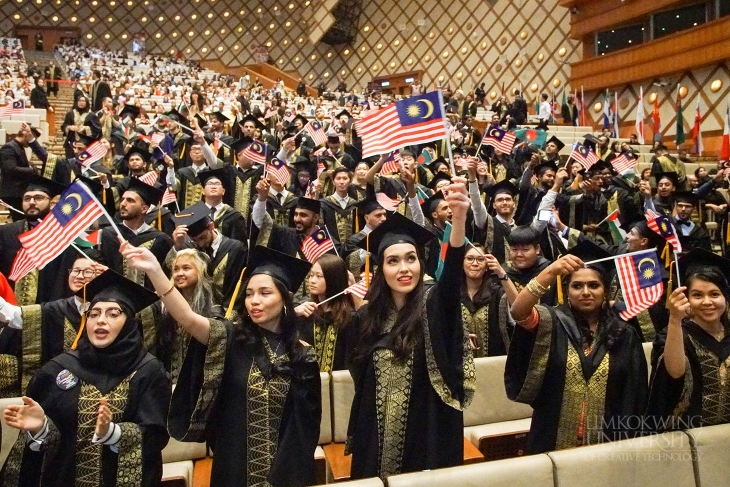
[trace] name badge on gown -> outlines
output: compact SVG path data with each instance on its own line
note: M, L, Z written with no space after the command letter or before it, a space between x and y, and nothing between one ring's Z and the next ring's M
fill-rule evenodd
M65 369L58 373L56 379L56 383L59 388L63 390L68 390L74 387L78 382L78 378L72 373L69 370Z

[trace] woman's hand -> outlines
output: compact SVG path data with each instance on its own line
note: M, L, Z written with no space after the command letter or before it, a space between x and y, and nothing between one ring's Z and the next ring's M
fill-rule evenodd
M451 184L446 189L444 192L444 199L447 201L452 212L452 219L455 220L465 221L466 219L467 213L471 205L466 188L466 179L462 177L454 177Z
M502 279L506 276L506 272L500 264L496 257L491 254L485 254L484 256L486 259L487 267L489 271L495 274L498 278Z
M34 436L40 432L45 423L45 414L43 409L39 404L29 397L23 395L22 400L25 405L11 405L6 408L4 412L3 418L7 425L14 428L30 432Z
M689 301L685 293L687 286L683 286L675 289L667 299L666 303L666 307L669 311L670 315L669 324L681 324L682 319L690 314L691 310Z
M584 267L584 264L582 260L576 256L568 254L559 258L548 267L553 277L562 276L566 276Z
M305 302L300 305L295 307L294 310L297 316L307 318L311 316L315 312L317 308L317 304L313 302Z
M95 435L99 438L104 438L108 433L110 424L112 417L111 411L108 406L106 398L100 398L98 412L95 430Z
M160 265L155 256L147 249L133 246L127 241L123 241L120 246L120 252L130 266L135 269L145 272L147 274L154 271L161 271Z

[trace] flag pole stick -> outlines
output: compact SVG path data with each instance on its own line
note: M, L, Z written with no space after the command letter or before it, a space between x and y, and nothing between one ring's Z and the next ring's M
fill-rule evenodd
M452 176L457 174L454 163L452 150L451 143L451 136L449 132L445 115L443 121L444 129L447 134L446 136L447 150L449 158L449 162L451 170ZM443 99L442 92L439 88L438 93L439 105L442 111L444 104Z
M584 263L585 266L598 263L616 259L619 258L637 255L644 254L651 252L655 252L655 249L651 248L652 249L646 249L628 253L608 257L585 262Z
M325 223L323 226L323 227L328 237L332 242L333 244L333 248L337 257L341 257L340 256L335 245L330 232L327 227Z
M603 223L607 221L610 217L619 212L617 211L619 210L615 210L600 222L596 225L599 226Z
M674 251L675 261L675 267L677 275L677 284L675 288L681 287L680 275L680 271L679 267L676 263L678 262L678 252Z
M71 246L73 248L77 251L78 251L80 255L89 260L93 261L87 254L83 252L83 250L79 248L76 244L72 243Z
M322 301L316 304L319 306L344 294L346 294L347 290L347 287L346 289Z
M77 182L84 187L88 195L92 200L98 204L101 209L102 213L107 219L111 227L114 229L118 236L122 241L126 241L115 222L106 209L99 201L90 189L81 181Z
M24 215L25 215L22 211L8 204L1 200L0 201L0 206L2 206L6 208L11 211L13 211L19 214Z

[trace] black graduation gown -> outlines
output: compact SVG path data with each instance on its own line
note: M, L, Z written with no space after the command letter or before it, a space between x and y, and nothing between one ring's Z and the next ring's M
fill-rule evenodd
M343 208L333 195L328 197L321 199L321 215L328 232L338 249L342 248L349 237L354 234L355 224L355 210L357 202L350 197L345 208Z
M241 242L246 243L248 236L248 226L245 219L241 213L230 206L225 204L222 208L216 212L214 220L215 224L217 230L227 237Z
M145 223L156 229L157 229L168 235L171 235L175 228L175 224L172 218L172 214L168 208L164 207L159 208L159 215L161 228L158 228L158 208L155 207L152 211L148 212L145 216Z
M709 233L703 222L693 222L694 225L688 236L682 233L680 221L679 219L675 219L675 227L677 231L679 240L683 249L687 249L700 248L712 252L712 244Z
M192 139L189 135L185 134L183 129L180 130L174 137L169 134L173 139L173 149L171 157L173 158L175 170L190 166L192 163L189 156L190 146L193 144Z
M246 265L248 253L245 244L240 241L221 236L221 242L215 255L208 266L208 272L213 281L214 301L227 309L231 299L242 270ZM236 301L242 300L245 293L240 291Z
M423 336L416 345L410 358L402 365L392 361L393 336L389 332L394 324L396 316L395 311L382 327L383 333L377 340L366 359L350 364L355 390L348 431L348 450L352 455L351 477L355 479L379 476L383 478L391 474L461 465L463 461L463 409L468 406L473 396L475 375L472 355L461 318L460 303L453 298L460 293L465 246L458 248L448 247L442 279L425 290L423 313ZM367 303L356 314L352 326L359 331L370 307Z
M298 197L291 193L287 193L283 200L279 201L271 194L267 197L266 204L267 213L271 216L275 223L285 226L293 226L294 212L297 206L298 201Z
M723 341L718 341L703 330L700 326L686 319L682 326L685 353L687 364L684 377L677 379L672 378L666 370L663 356L667 332L666 327L656 335L652 352L652 366L651 385L647 413L649 425L660 431L671 429L687 429L726 423L730 422L730 411L728 407L730 395L730 384L722 378L730 353L730 334L726 333Z
M298 327L301 339L307 343L311 344L315 351L320 372L330 372L340 370L346 370L355 342L354 327L348 326L338 329L329 313L298 320Z
M600 332L594 343L590 354L586 356L580 342L580 333L568 306L556 308L537 306L540 321L535 331L528 331L520 326L515 326L507 358L505 373L505 386L507 395L511 400L528 404L534 408L527 446L528 453L532 454L578 446L578 436L583 432L582 445L625 439L636 436L637 418L644 413L648 394L646 361L640 339L632 327L626 326L618 342L609 349L607 341Z
M515 214L515 221L517 225L530 225L537 213L537 210L543 197L547 194L547 190L544 190L537 186L530 185L527 189L519 192L518 202Z
M466 289L462 289L461 300L462 319L466 330L470 333L476 335L475 340L477 348L472 351L475 358L482 357L506 355L514 326L509 321L506 297L501 289L491 295L487 303L480 306L476 305L469 297Z
M518 292L530 282L534 278L550 265L552 262L543 257L539 257L536 265L529 269L521 270L516 267L512 261L505 262L504 268L507 274L514 284ZM550 306L555 305L557 301L557 296L556 287L554 284L547 293L541 298L540 303Z
M41 404L48 418L49 433L40 452L34 452L25 446L27 436L22 431L3 469L5 487L17 485L25 487L36 486L66 487L76 485L78 475L86 475L90 478L100 478L100 485L116 485L117 477L123 477L131 484L149 487L158 486L162 475L162 451L169 438L166 427L167 412L170 396L170 382L162 364L151 355L147 355L135 372L110 390L103 388L108 379L103 373L90 370L81 363L75 351L58 356L44 365L28 387L27 395ZM114 453L108 446L91 447L100 397L106 397L113 412L113 422L122 429L118 453ZM74 386L66 390L57 385L57 376L63 371L69 371L79 380ZM85 468L79 465L82 449L87 450ZM100 467L92 460L94 456L100 459Z
M170 405L169 429L172 436L182 441L207 441L214 452L210 485L229 487L259 484L267 481L274 486L304 486L314 484L314 451L318 442L321 417L321 387L318 367L310 348L305 358L286 367L272 367L270 360L261 354L253 355L241 339L235 339L232 323L211 319L210 335L207 347L192 339ZM281 354L275 362L287 359Z
M263 175L263 166L257 165L245 171L236 165L225 165L225 179L224 186L226 193L223 201L241 213L247 221L251 216L251 212L253 207L253 203L257 196L256 185Z
M67 282L68 271L79 254L70 247L54 259L42 269L34 269L17 282L11 282L19 306L39 303L60 299L71 295ZM0 225L0 271L4 276L9 277L13 262L21 246L18 236L31 229L26 219L14 222Z
M105 258L106 264L109 268L133 281L150 289L154 289L145 274L127 266L119 250L120 244L118 236L114 230L108 228L101 232L101 251ZM122 224L117 224L122 236L134 246L142 246L150 250L165 270L164 262L169 250L173 247L173 242L170 236L155 229L150 229L139 234L135 233Z
M507 243L507 238L511 232L511 227L507 224L500 221L495 217L488 214L485 223L484 228L481 229L475 228L474 232L476 241L480 242L484 245L486 252L492 254L500 263L504 263L509 258L509 247Z
M197 175L191 167L184 167L175 173L177 182L176 193L178 203L181 209L189 206L201 200L203 188Z

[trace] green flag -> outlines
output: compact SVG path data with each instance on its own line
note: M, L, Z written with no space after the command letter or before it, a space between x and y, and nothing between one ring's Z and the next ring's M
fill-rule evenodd
M685 142L684 126L683 119L683 111L681 103L681 99L678 95L677 104L677 114L676 121L677 119L676 132L676 144L679 145Z

